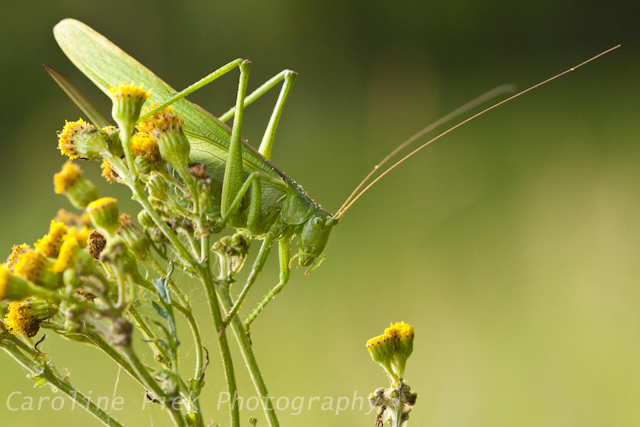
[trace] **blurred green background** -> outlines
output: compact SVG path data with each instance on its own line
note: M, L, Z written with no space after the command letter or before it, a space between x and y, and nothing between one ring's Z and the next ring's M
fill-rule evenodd
M321 411L318 401L307 411L309 396L362 396L387 383L382 370L371 361L364 344L392 321L409 321L416 329L415 352L408 362L407 381L420 395L408 426L640 426L640 198L639 43L638 2L539 1L535 2L487 1L233 1L70 1L2 2L0 77L2 84L0 178L0 249L8 255L12 244L32 243L46 233L49 221L60 207L71 209L66 199L53 193L52 176L64 162L56 148L56 130L81 114L41 68L43 61L61 71L107 114L110 102L63 56L52 37L52 27L66 16L79 19L101 32L176 88L182 88L236 57L252 59L250 89L287 67L300 73L280 125L272 160L333 213L369 169L393 148L430 122L497 85L511 82L523 89L621 42L624 47L453 132L388 176L349 211L332 235L325 264L310 277L294 270L290 284L252 326L254 348L273 396L305 397L305 409L298 415L280 411L283 426L371 426L375 416L356 411ZM49 336L43 347L76 387L95 396L113 396L117 369L96 350ZM100 425L83 411L8 411L4 402L14 390L36 398L53 394L47 389L34 389L21 368L5 354L0 354L0 425ZM154 408L141 411L143 392L123 373L116 392L126 398L125 410L113 414L126 425L169 426L168 418ZM218 115L233 105L238 80L234 73L189 98ZM227 409L217 411L217 398L224 385L219 359L213 356L203 400L208 418L227 426ZM277 96L277 90L247 109L244 136L257 145ZM105 195L114 195L130 214L138 210L123 188L110 186L99 177L99 163L83 165ZM277 264L273 256L243 310L247 311L277 281ZM217 350L202 291L186 282L197 305L208 348ZM253 396L253 389L239 357L236 364L243 396ZM182 346L187 362L193 355L188 342ZM243 419L254 413L265 426L261 412L243 412Z

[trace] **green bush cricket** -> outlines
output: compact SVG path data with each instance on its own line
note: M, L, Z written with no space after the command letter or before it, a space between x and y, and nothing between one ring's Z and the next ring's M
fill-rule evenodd
M226 307L228 313L223 323L227 325L239 308L266 261L273 244L277 241L279 250L280 278L279 282L245 321L245 330L273 297L281 291L289 279L291 264L294 258L298 257L299 266L309 267L308 274L316 269L324 259L323 252L333 228L358 198L380 179L404 161L434 141L458 127L500 105L565 74L619 47L612 48L574 67L499 102L464 120L417 148L385 171L363 188L368 181L392 156L412 142L434 128L487 100L507 91L506 87L497 88L464 106L418 133L401 145L373 169L334 215L328 213L310 198L303 189L271 163L270 158L278 123L296 76L295 72L288 70L281 72L247 96L247 86L251 63L242 59L235 60L178 93L138 62L91 28L75 20L67 19L60 22L53 30L57 41L70 60L105 93L122 82L133 81L152 89L151 101L159 105L139 118L144 119L170 105L184 121L186 134L191 146L191 161L203 164L215 190L211 192L219 204L219 221L217 231L227 225L244 230L252 238L262 240L262 245L246 282L233 307ZM236 105L218 119L184 97L237 67L240 73ZM243 109L280 82L284 82L261 143L257 151L242 139ZM68 82L53 70L49 70L54 78L97 126L102 127L109 124ZM291 256L291 242L295 235L299 237L297 254ZM224 123L234 118L231 128Z

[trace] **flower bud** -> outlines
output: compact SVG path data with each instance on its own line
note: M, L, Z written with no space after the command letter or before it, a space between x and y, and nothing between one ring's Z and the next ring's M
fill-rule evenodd
M152 198L165 203L169 202L170 194L170 190L168 184L165 179L160 173L152 171L146 184L149 194Z
M407 359L411 354L413 350L414 330L412 326L403 322L400 322L395 324L391 323L391 326L385 330L385 334L391 336L395 345L394 359L392 366L397 375L403 379Z
M109 149L111 153L115 156L119 158L124 155L122 144L119 137L119 129L114 126L107 126L102 129L102 132L107 136L108 140Z
M9 306L9 310L5 318L5 325L9 332L14 335L25 335L28 337L32 337L36 335L39 329L41 322L54 316L58 311L57 307L46 301L33 298L24 301L14 301Z
M221 239L212 246L212 249L218 257L221 264L226 267L227 274L232 277L241 269L247 257L250 244L250 239L243 233L237 233L232 236L226 236Z
M150 249L151 242L145 235L136 228L130 216L126 214L121 214L119 217L119 226L118 233L127 246L132 251L136 258L143 261L150 256L149 247Z
M371 339L366 343L367 348L371 355L373 360L382 366L392 379L397 380L395 375L391 366L395 350L395 344L391 336L385 333L385 334Z
M102 234L110 237L114 237L118 226L118 208L116 199L107 197L92 201L87 207L87 211L94 225Z
M0 300L18 301L26 299L28 297L38 294L38 289L22 277L11 273L6 267L0 265Z
M172 165L185 181L192 179L188 172L190 145L183 131L184 123L182 119L173 113L168 113L153 121L153 128L150 133L156 141L162 158Z
M82 178L82 170L71 161L67 161L63 167L62 171L54 175L54 184L56 194L65 194L69 200L76 208L83 209L91 202L98 198L98 191L94 184L89 181Z
M15 266L14 273L20 275L32 282L47 289L54 290L60 288L62 285L61 275L52 271L53 263L39 252L35 250L29 250L21 256Z
M113 104L112 111L112 116L118 125L121 132L131 133L139 117L143 105L147 100L151 93L145 90L142 84L140 87L134 86L134 81L129 85L122 85L116 88L110 89Z
M59 142L58 147L62 154L67 156L72 159L78 158L78 157L91 160L95 159L102 155L109 150L109 139L107 135L97 130L91 125L80 119L74 123L67 121L63 129L59 134Z
M144 209L139 212L137 219L140 225L146 228L147 227L151 227L155 226L155 223L149 213Z

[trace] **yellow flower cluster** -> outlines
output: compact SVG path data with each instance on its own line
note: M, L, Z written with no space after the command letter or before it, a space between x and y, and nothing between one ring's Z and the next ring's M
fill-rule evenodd
M384 334L371 339L367 343L367 347L373 359L383 367L391 379L395 382L400 378L403 378L407 359L411 354L413 350L414 330L412 326L403 322L393 324L392 322L390 327L386 329Z

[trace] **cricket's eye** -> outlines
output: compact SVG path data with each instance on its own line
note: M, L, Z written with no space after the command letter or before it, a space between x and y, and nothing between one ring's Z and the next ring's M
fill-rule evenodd
M313 221L313 226L318 229L322 229L324 224L324 223L323 219L319 217L315 217Z

